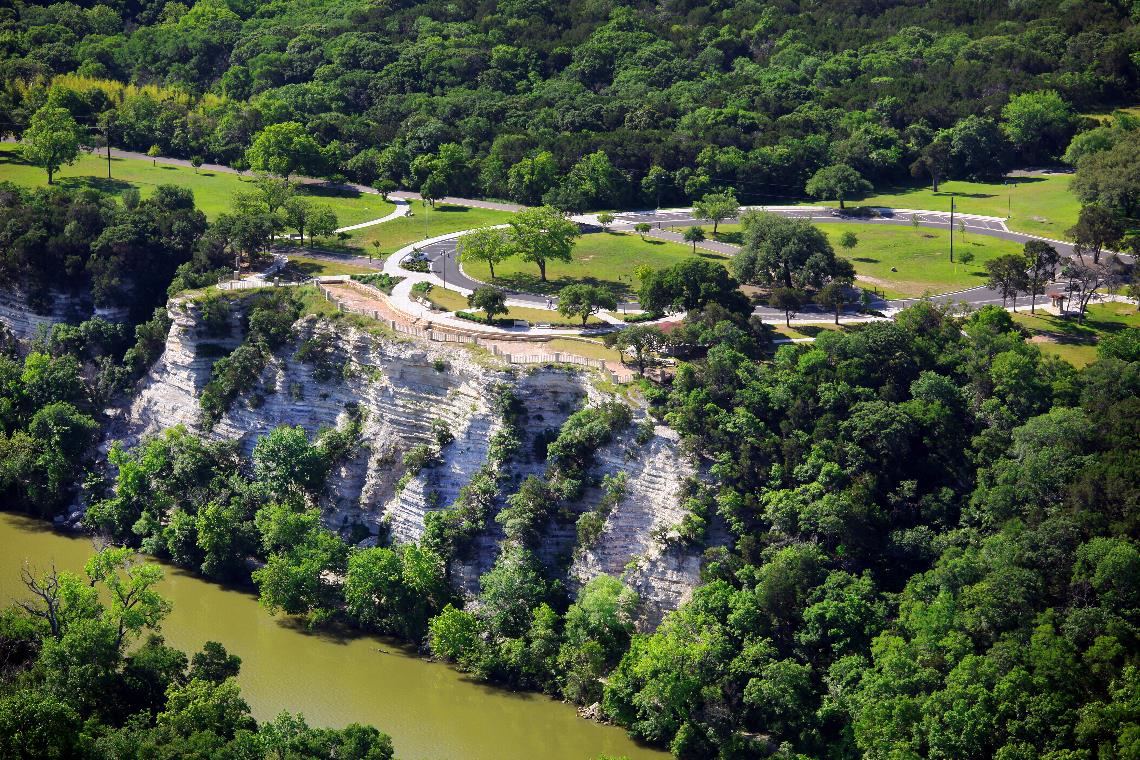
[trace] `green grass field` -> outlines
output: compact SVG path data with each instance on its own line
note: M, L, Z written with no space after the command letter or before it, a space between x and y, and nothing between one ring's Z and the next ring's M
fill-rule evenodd
M371 226L350 232L347 244L359 253L370 253L374 251L373 240L380 243L379 256L386 256L411 243L428 238L469 229L506 223L513 216L510 212L450 205L425 206L420 201L412 201L412 217L402 217L383 224Z
M128 188L135 187L145 198L160 184L175 184L193 191L197 206L211 219L230 208L234 193L252 190L253 177L224 172L195 171L191 168L136 159L112 158L112 179L106 179L107 165L104 157L84 153L75 164L63 168L56 176L56 182L63 187L92 187L119 195ZM337 215L339 226L356 224L385 216L395 209L395 204L382 200L377 194L365 194L313 185L301 186L301 193L333 208ZM0 181L10 181L23 186L34 187L46 186L46 172L41 168L27 164L18 154L16 144L3 142L0 146Z
M1080 206L1078 199L1069 191L1070 174L1007 177L1008 184L959 181L946 181L941 184L938 193L934 193L929 185L882 190L850 205L884 206L939 211L950 211L951 194L955 199L955 208L961 212L1005 218L1010 215L1007 225L1011 230L1061 239L1066 238L1065 231L1076 222ZM820 205L837 206L835 201ZM820 204L805 201L806 205Z
M1090 305L1082 323L1078 322L1075 316L1059 317L1043 312L1032 315L1026 311L1012 314L1013 320L1031 332L1030 340L1039 346L1042 351L1056 355L1078 367L1083 367L1096 359L1096 342L1100 337L1131 327L1140 327L1140 313L1134 304L1119 302Z
M617 350L608 348L599 341L589 340L555 339L545 344L550 352L570 353L588 358L617 362L621 362L621 355Z
M349 275L356 274L368 274L376 271L366 267L356 266L350 263L332 262L325 260L291 256L288 264L282 271L282 278L286 280L299 280L319 276Z
M636 285L635 270L643 264L657 269L667 267L693 256L691 246L648 238L643 240L636 234L603 232L583 235L575 245L571 262L550 261L547 265L548 282L541 282L536 264L513 258L496 265L496 285L520 291L551 294L572 283L582 282L605 286L624 297L629 296ZM483 262L469 262L462 265L469 276L485 282L490 282L489 268ZM698 249L697 256L726 261L726 257Z
M984 284L985 276L984 263L995 256L1023 251L1021 244L979 234L955 232L955 252L970 251L975 259L968 265L949 262L949 231L923 228L917 231L909 227L852 223L827 223L820 226L830 240L837 253L853 261L859 281L883 292L889 297L911 297L956 291ZM839 238L847 231L855 233L859 242L850 252L839 245Z

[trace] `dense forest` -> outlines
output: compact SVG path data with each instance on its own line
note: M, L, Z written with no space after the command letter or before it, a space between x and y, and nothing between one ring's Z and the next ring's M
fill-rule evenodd
M626 483L595 476L595 451L616 436L644 436L624 403L584 406L541 442L542 473L516 483L503 474L519 452L523 406L507 385L487 389L498 418L487 461L452 503L428 515L422 541L361 543L367 529L324 525L319 504L331 471L361 446L359 416L334 430L281 427L259 438L249 455L208 433L279 352L316 367L328 383L348 382L328 339L298 337L304 302L282 291L263 292L202 301L203 329L241 340L216 361L200 399L203 431L175 428L101 456L95 446L109 406L161 355L170 321L161 304L264 249L283 225L281 191L291 174L350 179L379 187L500 197L567 210L676 203L731 189L742 202L799 197L844 166L851 186L996 175L1008 167L1065 161L1077 168L1072 190L1086 205L1073 237L1094 259L1119 243L1140 206L1140 121L1121 114L1106 124L1079 115L1136 102L1140 41L1131 4L1090 1L611 3L378 1L19 3L0 9L0 130L45 151L57 136L265 171L235 210L208 222L187 189L162 185L146 198L93 188L0 186L0 288L22 290L32 310L47 312L60 292L78 293L125 320L60 324L21 345L0 329L0 500L48 519L82 500L91 530L219 581L254 585L265 608L326 625L396 636L484 681L541 691L586 707L681 758L1102 760L1140 754L1140 329L1102 338L1097 361L1080 370L1040 351L1006 311L991 305L969 314L921 300L895 317L775 348L736 280L823 287L847 265L812 227L755 216L732 270L700 258L643 276L637 296L649 310L688 312L667 340L681 361L669 382L635 386L652 421L673 427L701 473L681 494L686 516L668 540L704 551L703 585L655 631L636 630L637 593L609 575L569 591L562 571L538 558L545 531L589 485L606 495L572 527L579 547L595 539ZM391 743L374 728L313 729L291 715L257 726L233 683L239 662L214 644L189 659L152 634L168 609L152 588L158 572L117 548L96 555L84 574L26 577L32 602L0 614L0 755L18 757L391 757ZM483 533L502 530L504 548L470 600L455 591L449 572ZM409 474L434 465L452 433L443 425L399 462ZM629 351L662 347L651 326L623 330ZM819 246L778 245L797 231Z
M102 3L19 3L0 12L0 131L21 135L44 104L67 109L92 139L126 148L258 168L267 149L288 146L293 171L445 194L480 194L571 209L674 203L730 186L744 202L803 197L806 182L820 168L842 163L878 184L928 178L994 175L1007 166L1037 164L1061 158L1076 130L1094 125L1076 114L1134 103L1140 74L1133 54L1140 43L1128 3L1094 1L982 3L969 0L880 2L613 3L533 0L475 3L309 0L294 3L209 0L196 3L123 1Z

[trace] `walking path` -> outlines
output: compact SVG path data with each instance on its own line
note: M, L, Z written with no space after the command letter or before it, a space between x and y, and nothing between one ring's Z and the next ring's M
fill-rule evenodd
M406 216L410 213L410 204L404 199L392 199L396 206L394 210L384 217L336 229L335 233L347 232L381 224L401 217Z

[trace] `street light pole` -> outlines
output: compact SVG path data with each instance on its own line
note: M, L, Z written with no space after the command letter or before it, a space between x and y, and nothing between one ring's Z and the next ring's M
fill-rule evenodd
M954 225L955 203L955 197L951 194L951 205L950 228L950 262L954 264L954 251L953 247L954 241Z

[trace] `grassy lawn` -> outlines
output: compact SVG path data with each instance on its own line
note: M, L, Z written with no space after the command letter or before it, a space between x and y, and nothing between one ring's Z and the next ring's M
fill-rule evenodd
M955 232L955 252L970 251L975 257L970 265L949 262L949 231L924 228L918 231L908 227L854 223L827 223L819 226L826 233L837 253L853 260L859 281L891 297L912 297L956 291L984 284L985 277L984 262L999 255L1023 251L1021 244L979 234ZM847 231L855 233L859 243L849 251L839 245L839 238Z
M380 241L380 256L386 256L407 245L424 239L469 229L506 223L513 215L509 212L449 205L426 206L417 201L412 201L412 217L402 217L386 223L356 230L349 233L348 245L360 252L368 253L374 250L373 241Z
M533 308L512 306L504 317L508 319L525 320L533 324L542 323L556 325L567 325L573 327L581 327L581 319L577 317L565 317L555 311ZM586 325L600 325L606 323L594 316L590 316Z
M960 181L948 181L941 184L938 193L934 193L929 185L888 189L858 201L859 205L883 206L940 211L949 211L951 194L955 196L955 207L959 212L1001 217L1012 214L1006 225L1012 230L1062 239L1066 230L1076 222L1081 203L1068 190L1070 175L1041 175L1025 177L1008 177L1009 184ZM834 201L822 205L837 206Z
M705 224L699 225L705 233L707 240L720 242L728 244L740 246L744 244L743 229L742 224L722 223L717 226L717 232L714 237L712 224ZM687 229L689 225L670 227L671 230L682 234Z
M1016 322L1032 333L1030 340L1038 345L1043 351L1057 355L1080 368L1096 359L1096 341L1102 336L1130 327L1140 327L1140 314L1134 304L1114 302L1090 305L1082 323L1072 316L1063 318L1042 312L1032 315L1027 312L1020 312L1012 315Z
M536 264L512 258L496 266L496 285L520 291L539 293L555 293L564 286L580 282L606 286L622 297L629 297L636 284L634 272L639 266L646 265L657 269L670 266L692 256L692 246L649 238L643 240L636 234L602 232L583 235L577 242L570 262L550 261L547 266L548 282L540 281ZM483 262L464 263L464 270L473 278L486 282L490 281L489 269ZM697 255L724 261L725 257L698 249Z
M447 311L468 310L467 297L457 292L439 287L433 287L426 296L427 300L437 307Z
M84 153L75 164L63 168L57 175L57 183L65 187L91 187L118 195L130 187L137 188L143 197L149 196L159 184L175 184L192 190L198 207L211 219L230 208L234 193L253 190L252 177L223 172L195 171L191 168L160 163L154 165L148 160L112 158L112 179L106 179L107 165L105 157ZM340 227L355 224L385 216L396 208L394 204L382 200L379 195L315 186L302 186L300 192L335 209ZM46 172L41 168L27 164L19 155L15 144L4 143L0 145L0 181L9 181L28 187L46 186Z
M376 270L347 263L335 262L302 257L290 257L288 265L282 270L282 279L306 279L311 277L322 276L347 275L372 273Z
M570 353L587 358L617 362L621 361L620 353L614 349L607 348L600 341L587 340L553 339L546 344L550 352Z
M785 325L782 323L772 325L779 336L785 338L797 339L806 338L814 338L824 331L838 330L843 331L843 326L837 326L832 323L825 323L806 325L793 325L789 327Z

